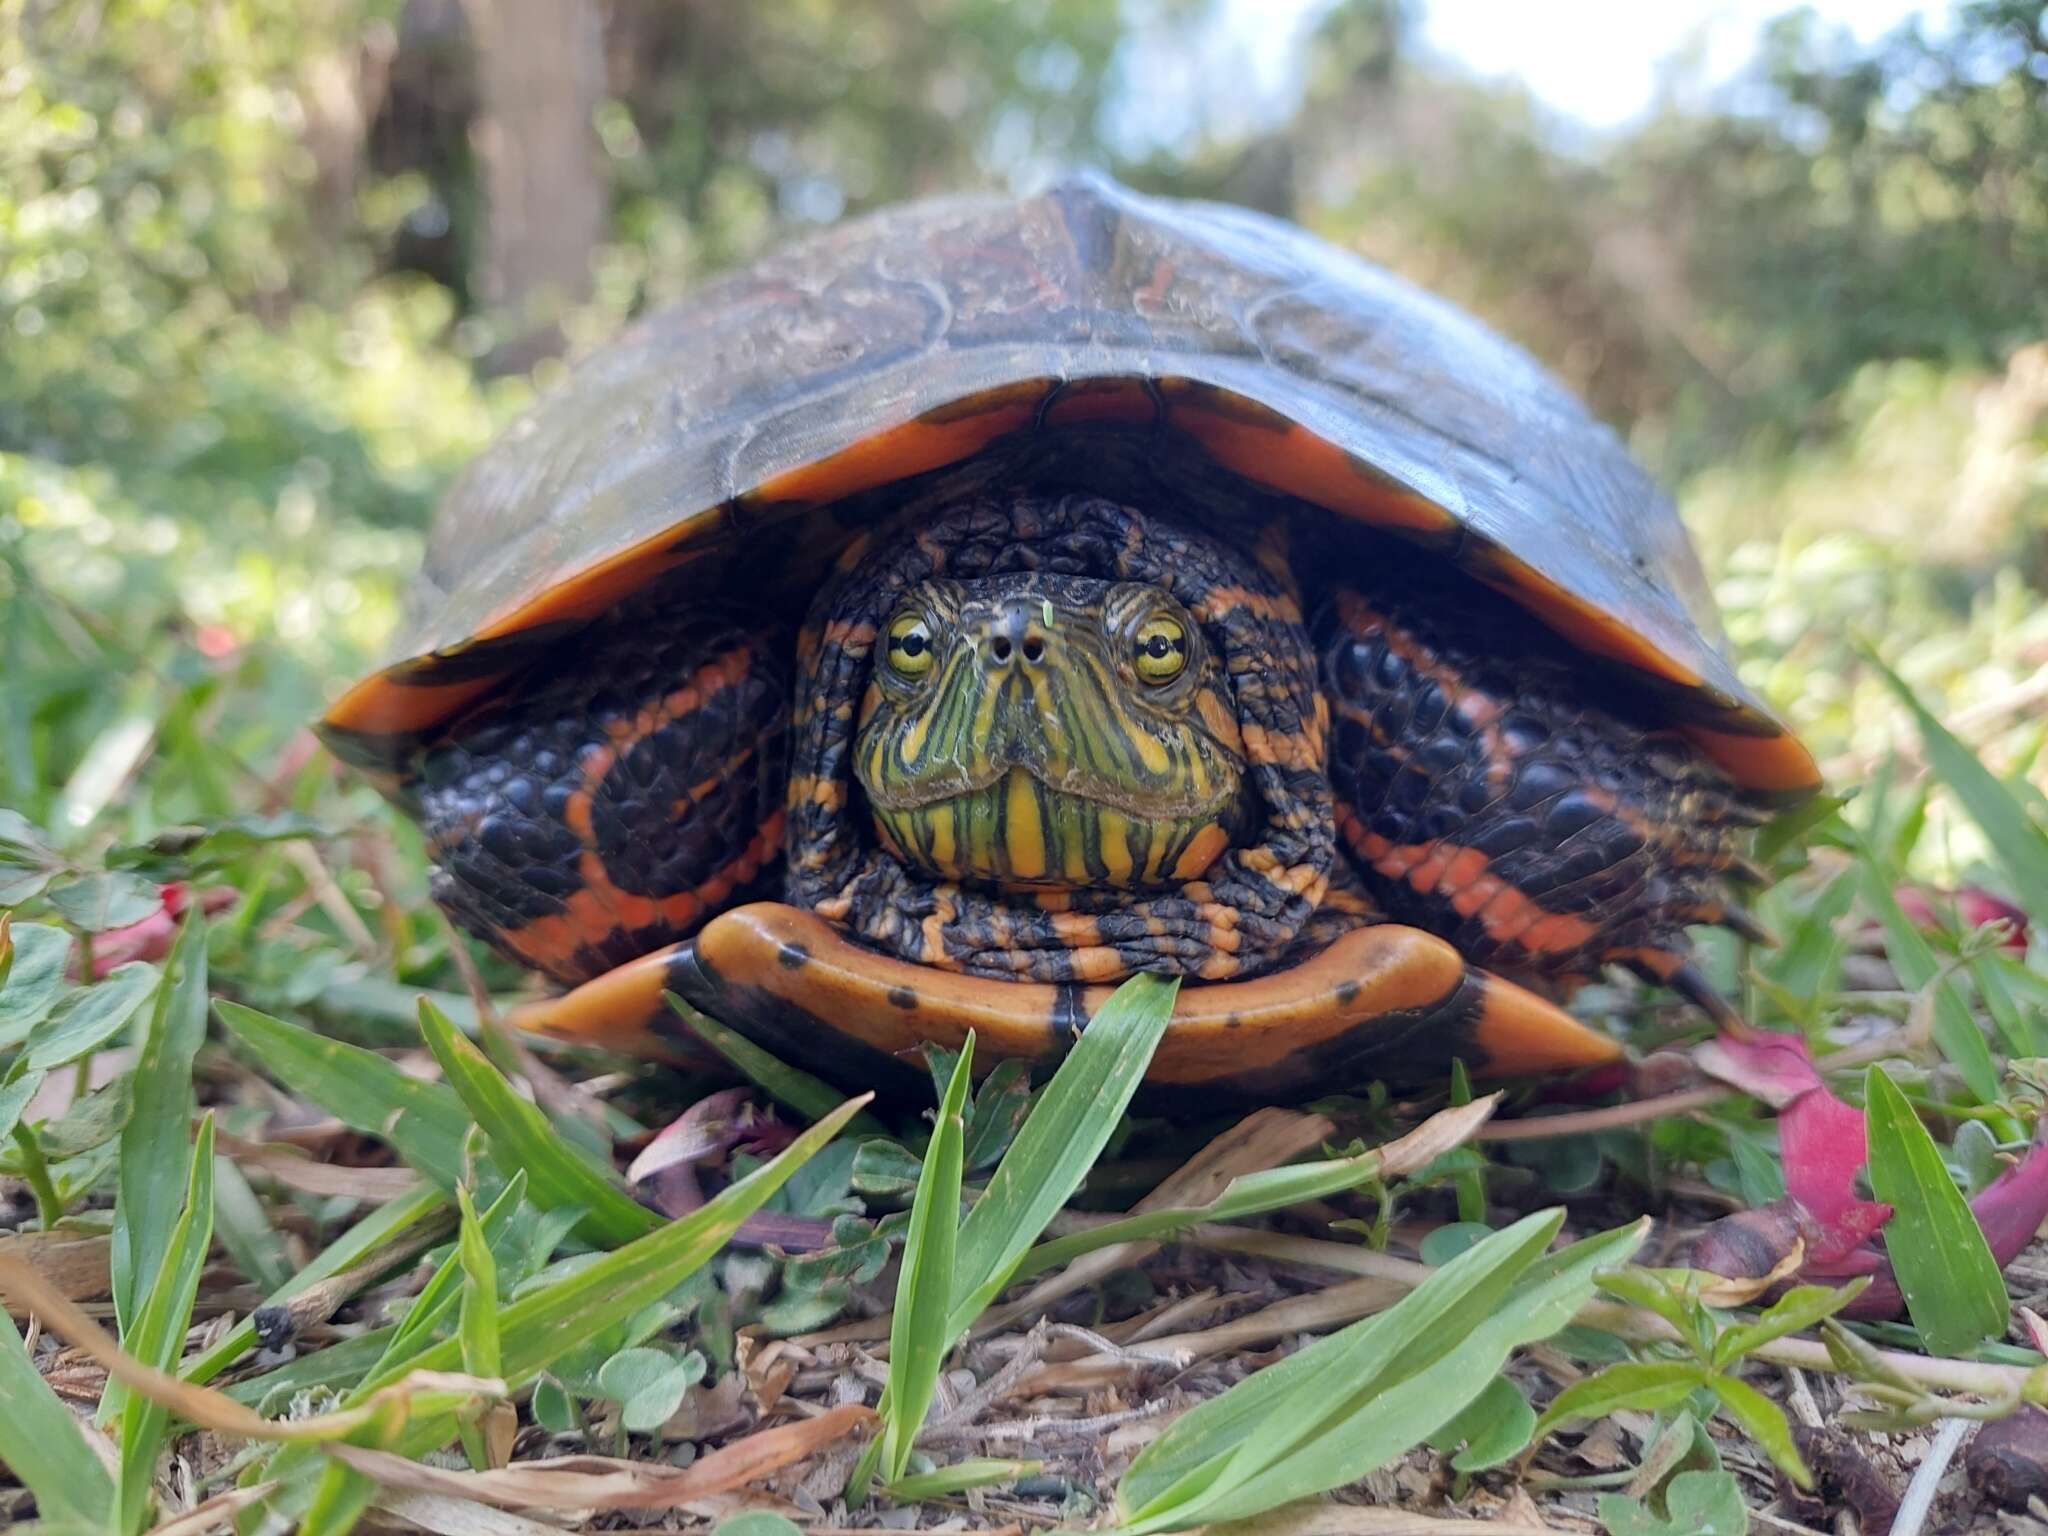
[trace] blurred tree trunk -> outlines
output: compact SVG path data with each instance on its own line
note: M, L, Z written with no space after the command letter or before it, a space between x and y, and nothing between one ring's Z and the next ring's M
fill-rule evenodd
M478 277L478 295L498 312L501 338L486 365L494 372L522 371L562 348L561 313L591 294L591 260L603 229L606 197L593 118L604 89L601 22L594 0L463 0L476 48L481 109L473 131L483 173L486 231Z

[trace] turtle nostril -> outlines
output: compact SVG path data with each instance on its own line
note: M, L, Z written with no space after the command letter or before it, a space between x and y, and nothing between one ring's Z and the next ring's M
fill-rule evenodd
M1026 638L1022 646L1024 659L1028 662L1035 664L1043 659L1045 652L1044 641L1039 637L1034 635Z
M996 662L1007 662L1010 658L1012 650L1011 640L1006 636L998 635L991 642L991 652Z

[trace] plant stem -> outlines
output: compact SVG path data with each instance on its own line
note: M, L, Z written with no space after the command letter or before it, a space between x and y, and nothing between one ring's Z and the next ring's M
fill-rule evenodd
M1483 1142L1506 1142L1553 1138L1621 1128L1703 1108L1736 1095L1737 1089L1713 1085L1691 1088L1655 1098L1605 1108L1505 1122L1495 1122L1481 1128L1474 1139Z
M22 1175L34 1193L43 1230L50 1231L65 1213L65 1208L52 1179L38 1140L29 1125L21 1123L14 1127L13 1136L22 1153Z

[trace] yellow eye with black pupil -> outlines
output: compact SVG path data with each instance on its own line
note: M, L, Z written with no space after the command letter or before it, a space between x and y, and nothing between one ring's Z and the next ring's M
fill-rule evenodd
M1160 615L1149 619L1139 626L1134 637L1134 666L1140 679L1150 684L1159 685L1172 681L1186 668L1188 657L1188 640L1184 626L1171 617Z
M930 670L934 660L931 633L928 625L922 616L914 612L898 614L890 623L886 633L886 656L889 666L900 675L908 677L921 676Z

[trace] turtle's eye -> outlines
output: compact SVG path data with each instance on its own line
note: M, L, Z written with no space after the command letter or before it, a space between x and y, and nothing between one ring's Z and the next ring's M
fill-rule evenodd
M934 661L932 636L929 624L920 612L906 609L891 620L886 631L886 657L888 664L898 675L913 678L922 676L930 670Z
M1163 685L1178 677L1187 666L1189 650L1187 631L1180 621L1166 614L1157 614L1140 624L1134 635L1134 666L1140 679L1151 685Z

